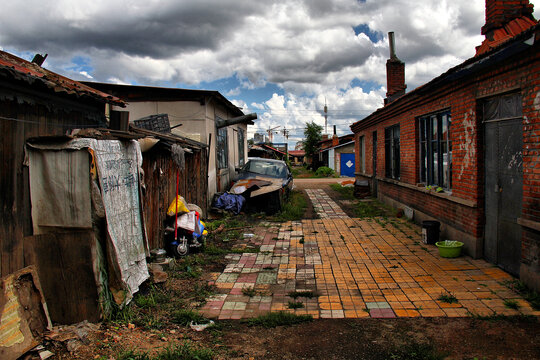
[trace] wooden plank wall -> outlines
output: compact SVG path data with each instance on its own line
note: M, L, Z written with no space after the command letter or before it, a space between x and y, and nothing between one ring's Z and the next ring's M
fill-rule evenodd
M165 244L163 238L164 223L166 218L166 210L175 197L176 193L177 165L173 162L170 151L157 144L153 149L143 154L143 167L145 174L145 180L146 189L144 198L145 212L145 222L150 249L159 248L164 248ZM185 170L179 172L179 194L183 196L188 203L194 203L206 211L208 182L207 178L206 149L185 153Z
M86 127L92 121L87 118L94 118L104 113L103 104L94 104L94 113L90 107L86 110L81 110L82 106L74 103L71 111L59 110L52 99L48 99L48 105L41 105L36 102L31 104L24 102L20 103L16 100L10 100L3 97L0 101L0 131L2 138L0 149L0 205L0 275L4 276L31 264L25 264L23 253L23 238L32 234L32 227L30 209L28 167L23 166L25 142L28 138L37 136L64 135L68 129ZM70 105L67 101L62 100L62 109L69 109Z

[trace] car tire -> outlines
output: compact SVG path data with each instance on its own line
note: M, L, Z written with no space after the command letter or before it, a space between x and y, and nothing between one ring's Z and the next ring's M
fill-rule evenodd
M268 201L267 213L271 215L277 213L281 211L282 205L282 199L278 190L274 193L270 194Z

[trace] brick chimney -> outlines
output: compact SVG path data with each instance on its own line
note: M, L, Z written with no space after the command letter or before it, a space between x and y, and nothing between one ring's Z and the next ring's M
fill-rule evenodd
M333 147L339 145L339 139L337 135L336 125L334 125L333 128L332 146Z
M485 15L486 21L485 25L481 29L481 33L487 37L491 37L493 31L502 27L514 19L524 16L533 19L532 15L533 11L533 5L527 0L486 0L486 11Z
M388 32L390 47L390 57L387 61L386 65L387 75L387 91L386 96L385 102L384 100L385 105L388 104L404 94L406 89L405 78L405 65L402 61L398 59L395 53L395 49L394 34L393 32Z

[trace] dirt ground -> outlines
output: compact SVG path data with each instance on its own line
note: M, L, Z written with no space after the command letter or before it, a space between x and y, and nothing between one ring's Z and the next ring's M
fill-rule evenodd
M54 359L118 359L122 351L133 349L154 354L173 344L189 341L196 347L200 346L212 349L215 359L443 359L540 359L540 324L536 317L501 317L479 318L463 318L321 319L290 326L281 326L274 328L251 326L244 321L227 320L218 322L216 327L196 332L185 326L165 322L163 327L149 330L142 326L134 326L123 323L112 323L102 324L99 330L94 332L75 351L69 352L65 342L45 342L46 348L56 354ZM204 273L200 279L169 279L168 285L177 288L176 296L182 296L184 290L207 281L210 272L220 271L224 264L224 260L203 266ZM331 190L328 185L323 185L328 194L340 204L339 194ZM304 218L315 218L316 215L310 203Z

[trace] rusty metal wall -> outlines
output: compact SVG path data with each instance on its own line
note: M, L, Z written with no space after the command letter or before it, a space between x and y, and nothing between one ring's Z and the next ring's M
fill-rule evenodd
M207 197L207 178L206 149L194 150L194 153L185 153L185 169L180 172L172 159L170 151L158 145L147 152L143 153L143 162L145 193L143 201L144 209L145 225L150 249L159 248L164 248L165 244L163 238L164 223L166 219L166 210L175 197L176 189L177 171L179 171L179 195L183 196L188 203L194 203L206 211Z
M65 134L69 129L87 127L92 124L96 124L95 120L104 114L104 108L102 104L91 104L75 103L64 99L49 97L46 102L13 100L14 95L0 98L0 131L2 138L0 146L0 205L0 273L2 277L30 264L25 264L24 255L23 238L32 234L32 226L30 212L30 206L28 172L28 167L23 165L25 143L28 138L40 136L61 135Z

